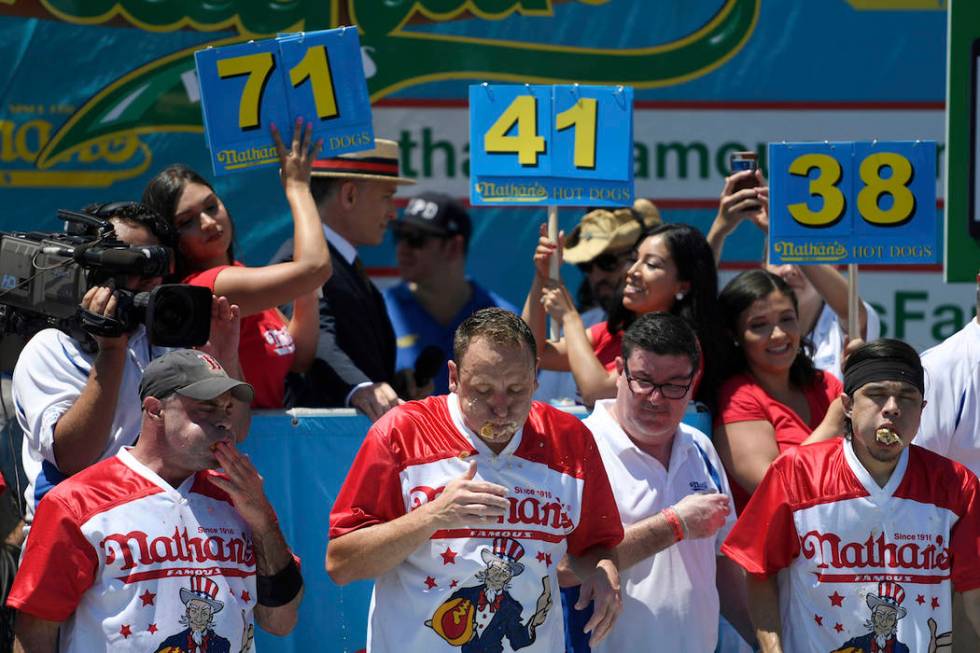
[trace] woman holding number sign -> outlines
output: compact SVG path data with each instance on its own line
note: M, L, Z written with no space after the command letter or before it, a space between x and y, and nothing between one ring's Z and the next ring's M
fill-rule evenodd
M531 326L539 343L544 343L540 356L542 368L572 372L584 403L590 405L599 399L614 397L616 392L616 357L620 355L623 331L640 315L660 311L668 312L684 317L696 332L703 351L703 367L692 380L696 387L695 398L712 406L717 385L717 345L720 341L716 308L717 278L713 257L704 236L695 228L682 224L662 224L641 234L634 251L635 255L610 310L609 319L585 330L567 288L548 279L548 267L551 256L559 256L564 237L560 235L558 244L546 237L544 227L534 257L536 273L524 310L524 318ZM565 337L559 341L546 340L544 332L544 311L561 324Z
M285 376L291 371L303 371L312 364L319 335L317 291L331 275L332 267L317 209L310 191L311 168L323 142L312 143L312 125L297 117L290 148L286 148L275 126L270 127L280 160L280 176L293 219L294 231L293 261L261 267L247 267L234 259L232 250L233 224L228 212L209 182L196 172L183 165L170 166L153 178L144 191L143 202L156 210L177 229L178 236L177 269L179 278L185 283L207 287L240 307L242 319L241 326L240 357L245 379L255 387L254 408L283 408ZM294 304L292 319L287 319L276 307L290 302Z

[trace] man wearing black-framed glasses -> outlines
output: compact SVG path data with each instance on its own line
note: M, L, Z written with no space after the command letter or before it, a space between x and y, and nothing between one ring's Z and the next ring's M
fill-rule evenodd
M448 195L432 192L423 192L410 199L401 217L390 225L396 248L396 255L401 283L385 290L384 300L397 340L396 389L403 398L421 398L430 394L446 394L449 388L446 362L451 356L454 330L470 315L481 308L500 307L516 313L514 306L495 293L485 289L466 275L466 258L471 230L470 216L464 207Z
M595 437L624 524L625 538L617 548L624 596L624 614L596 651L632 651L637 641L656 642L666 650L707 653L716 649L720 610L746 639L755 641L745 603L744 581L739 567L719 554L720 546L735 520L729 488L722 465L707 435L682 422L696 379L700 356L695 334L683 319L666 313L652 313L639 317L624 333L622 356L617 359L617 398L599 401L585 422ZM572 610L568 617L573 624L583 615Z

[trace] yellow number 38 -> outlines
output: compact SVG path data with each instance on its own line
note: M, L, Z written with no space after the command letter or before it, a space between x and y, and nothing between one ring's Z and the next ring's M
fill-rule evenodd
M859 215L868 223L880 226L895 226L903 223L910 218L915 210L915 198L908 186L913 177L913 166L905 156L892 152L877 152L866 157L859 163L858 172L863 185L858 193L856 202ZM819 210L814 210L805 202L791 204L786 207L790 214L798 223L812 227L824 227L835 223L843 216L846 209L846 198L839 186L842 178L842 167L838 159L823 153L808 153L795 158L789 165L789 174L806 177L815 169L819 172L809 183L809 194L821 198L823 204ZM888 209L881 208L881 198L887 194L893 199ZM882 172L887 166L892 172L886 179L881 176Z

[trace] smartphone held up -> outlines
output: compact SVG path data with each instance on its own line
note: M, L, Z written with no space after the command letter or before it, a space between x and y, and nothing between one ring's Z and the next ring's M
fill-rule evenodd
M732 152L729 156L729 164L730 174L735 174L742 171L754 171L758 169L758 156L756 152L748 151ZM740 180L734 184L732 192L754 187L758 184L755 175Z

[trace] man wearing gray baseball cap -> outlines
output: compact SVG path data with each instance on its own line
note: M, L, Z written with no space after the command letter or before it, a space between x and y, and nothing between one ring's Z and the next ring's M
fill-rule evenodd
M231 643L250 651L255 622L272 634L285 635L295 627L304 586L297 562L287 545L256 468L237 448L236 410L252 401L253 386L230 377L215 359L202 351L181 349L168 353L146 365L140 386L142 424L136 444L62 482L42 499L8 603L19 611L14 637L22 650L43 651L230 650Z

